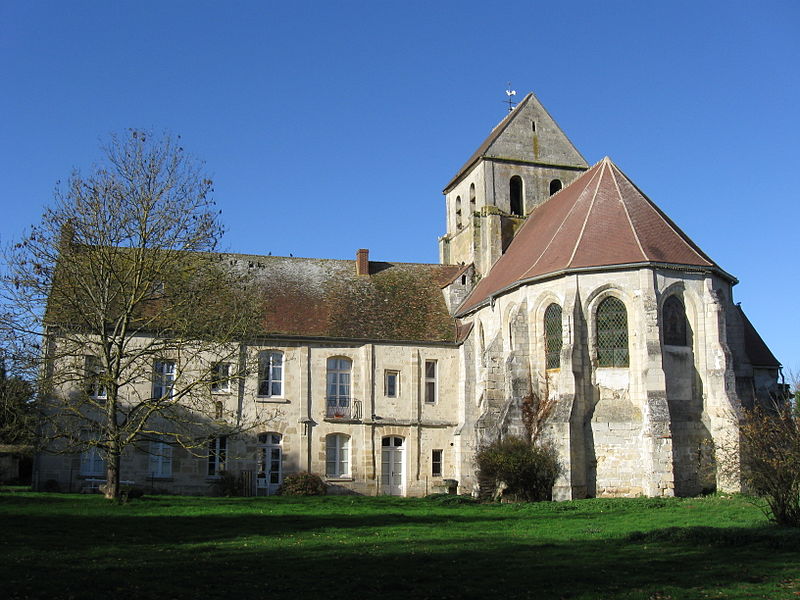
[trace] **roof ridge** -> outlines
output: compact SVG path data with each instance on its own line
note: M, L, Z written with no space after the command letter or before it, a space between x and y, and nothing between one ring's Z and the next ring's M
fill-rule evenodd
M606 167L607 160L603 159L598 164L602 163L598 172L598 177L597 184L594 191L591 202L587 210L585 218L578 236L577 237L570 257L566 264L567 268L571 266L578 248L585 232L586 227L593 209L602 178L602 175Z
M631 231L642 255L645 260L652 260L650 256L645 251L643 247L637 230L632 221L627 205L619 187L613 167L610 172L615 188L617 191L619 200L625 213ZM605 159L613 166L614 163L606 155Z
M522 276L525 277L538 263L547 252L568 219L575 209L577 202L577 200L572 206L553 233L542 251L532 265L523 272ZM581 192L581 194L589 187L598 173L594 173L589 179ZM555 195L549 198L539 206L543 206L554 198ZM587 173L599 163L597 163L585 173Z

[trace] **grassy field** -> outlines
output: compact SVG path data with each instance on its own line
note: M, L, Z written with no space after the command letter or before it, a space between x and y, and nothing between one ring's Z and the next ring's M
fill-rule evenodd
M485 505L448 503L430 499L331 497L300 499L148 497L122 505L112 504L97 496L0 492L0 598L31 598L242 599L259 598L566 598L573 599L800 598L800 532L771 526L761 512L745 498L720 496L694 499L602 499L557 503Z

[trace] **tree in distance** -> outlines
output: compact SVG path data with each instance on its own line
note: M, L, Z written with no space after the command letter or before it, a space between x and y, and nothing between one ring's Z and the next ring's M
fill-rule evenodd
M45 210L41 221L22 240L5 251L2 282L3 308L0 329L7 352L19 372L34 373L40 411L40 445L47 451L68 453L97 452L106 461L106 497L119 499L121 456L128 447L147 451L153 439L189 449L206 449L210 435L231 435L258 424L258 418L243 419L240 407L228 407L215 399L210 387L235 384L250 369L238 343L254 331L261 311L257 295L216 250L223 231L212 195L213 181L203 173L203 164L185 154L178 138L129 129L124 135L112 135L102 150L102 160L87 176L76 170L56 191L53 204Z

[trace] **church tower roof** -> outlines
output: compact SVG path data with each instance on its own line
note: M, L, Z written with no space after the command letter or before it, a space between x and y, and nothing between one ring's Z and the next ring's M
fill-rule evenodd
M734 278L723 271L649 199L629 179L607 156L592 167L571 184L534 209L503 255L469 295L458 312L462 315L482 305L492 297L528 282L569 273L607 268L647 265L717 272L734 283Z
M585 168L589 168L587 162L553 119L535 95L531 92L499 123L492 130L489 135L445 187L444 193L448 192L482 158L531 164ZM532 145L528 143L533 130L536 140Z

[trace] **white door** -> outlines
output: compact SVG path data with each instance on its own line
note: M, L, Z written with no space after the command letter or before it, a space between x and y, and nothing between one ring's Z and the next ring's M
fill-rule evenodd
M399 496L403 494L404 470L404 442L403 438L395 436L383 437L382 444L381 477L382 494L395 495Z
M258 463L258 470L256 480L256 494L260 496L276 494L282 481L282 471L281 464L282 460L281 435L276 433L259 434Z

